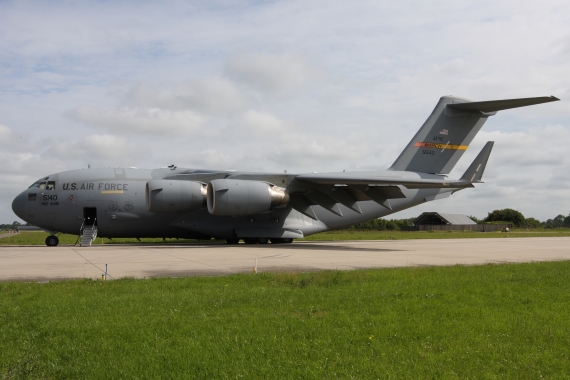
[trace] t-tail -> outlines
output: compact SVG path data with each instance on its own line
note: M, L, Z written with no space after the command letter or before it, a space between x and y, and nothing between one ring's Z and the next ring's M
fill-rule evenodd
M396 160L389 170L418 172L436 174L449 174L470 144L489 116L495 115L497 111L555 101L559 100L555 96L474 102L469 100L452 96L443 96L439 101L432 113L414 137Z

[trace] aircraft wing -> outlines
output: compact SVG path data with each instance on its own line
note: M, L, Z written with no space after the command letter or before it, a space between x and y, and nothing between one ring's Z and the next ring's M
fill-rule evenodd
M358 202L371 200L392 211L390 199L407 198L403 192L402 187L409 189L443 188L461 189L474 186L471 182L464 180L455 181L432 179L421 179L417 180L386 176L369 176L363 177L350 175L353 173L315 173L296 176L295 180L301 185L290 193L290 205L298 211L314 219L318 219L310 206L319 205L333 213L343 216L338 204L341 204L357 212L362 213Z
M470 182L462 180L456 181L432 179L410 179L387 176L353 177L346 177L341 175L333 176L326 174L317 174L298 175L296 179L317 184L328 185L363 185L367 186L382 185L401 185L409 189L434 188L459 188L472 187Z
M341 204L361 214L362 214L358 201L372 201L392 211L390 199L407 198L401 187L412 189L429 188L455 188L459 189L474 186L465 181L425 180L413 180L393 177L369 176L365 177L351 176L352 173L324 173L322 174L310 174L300 175L295 178L296 185L290 192L290 204L292 208L316 220L317 218L311 206L318 205L339 216L343 216L342 211L337 204Z
M473 183L480 183L485 168L493 146L494 142L488 142L475 159L464 174L459 180L454 180L427 178L409 178L388 172L374 173L353 172L333 173L315 173L299 175L295 179L306 186L297 187L297 191L291 192L291 204L294 209L312 218L317 219L311 207L317 204L341 217L342 213L338 206L338 202L357 212L362 213L357 202L371 200L391 210L390 199L406 198L401 187L409 189L445 188L458 190L470 187L474 187Z

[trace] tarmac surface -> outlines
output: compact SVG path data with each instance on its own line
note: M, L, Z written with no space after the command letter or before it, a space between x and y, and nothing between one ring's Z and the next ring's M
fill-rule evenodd
M570 260L570 237L551 238L437 239L429 240L296 242L292 244L272 245L197 245L95 245L90 247L68 246L49 247L41 246L0 246L0 281L45 281L80 278L100 279L108 264L108 279L194 276L199 275L222 275L238 273L251 273L257 264L257 272L338 270L346 270L372 268L422 266L469 265L491 263L510 263Z

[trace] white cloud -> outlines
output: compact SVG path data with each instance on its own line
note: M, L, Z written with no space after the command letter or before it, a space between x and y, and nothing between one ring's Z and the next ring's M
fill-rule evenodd
M225 65L225 73L231 78L261 92L264 96L284 98L297 96L313 82L321 76L321 72L307 63L303 58L290 54L246 53L241 53L230 57Z
M196 132L204 125L204 118L192 111L174 111L155 108L139 108L123 107L115 109L105 110L100 111L87 106L81 106L69 112L68 116L76 120L93 126L100 127L119 133L143 133L173 135Z
M48 145L46 153L51 156L62 160L71 160L69 159L81 160L82 163L86 162L90 164L99 164L102 166L112 166L114 160L121 160L127 157L131 157L142 156L143 152L137 154L135 146L126 139L118 136L107 134L93 134L79 140L73 140L55 141Z
M248 94L240 90L230 81L215 76L194 81L189 81L166 88L154 88L145 84L138 84L126 94L124 102L128 105L133 107L156 108L179 111L183 110L212 115L231 115L247 109L254 102Z
M10 180L0 190L0 222L13 219L9 205L14 195L42 175L88 165L155 167L173 163L193 167L301 172L310 171L381 169L390 165L430 113L440 96L450 94L478 100L553 95L560 97L561 102L501 112L489 120L451 175L458 178L487 140L497 141L484 177L487 183L455 194L451 198L407 211L417 216L423 209L484 215L494 208L512 207L543 220L567 212L569 177L563 174L570 163L565 152L570 142L570 109L567 105L570 86L568 3L561 0L529 1L440 1L435 3L383 2L330 3L325 0L215 3L173 2L166 7L158 3L117 2L52 3L0 2L0 125L0 175Z
M245 127L251 130L252 133L272 134L285 132L283 122L271 114L251 110L244 113L242 117L242 122Z
M13 141L14 137L12 132L11 129L6 126L0 124L0 145L4 146L8 146L13 143Z

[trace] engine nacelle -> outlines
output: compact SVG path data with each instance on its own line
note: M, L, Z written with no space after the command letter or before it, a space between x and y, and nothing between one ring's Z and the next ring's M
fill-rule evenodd
M285 189L265 182L248 180L218 179L210 182L207 189L207 201L208 211L214 215L234 216L251 215L267 212L276 207L286 205L289 201L289 196Z
M153 180L146 183L146 199L148 211L152 212L167 213L191 211L206 206L206 184L192 181L176 180L168 180Z

